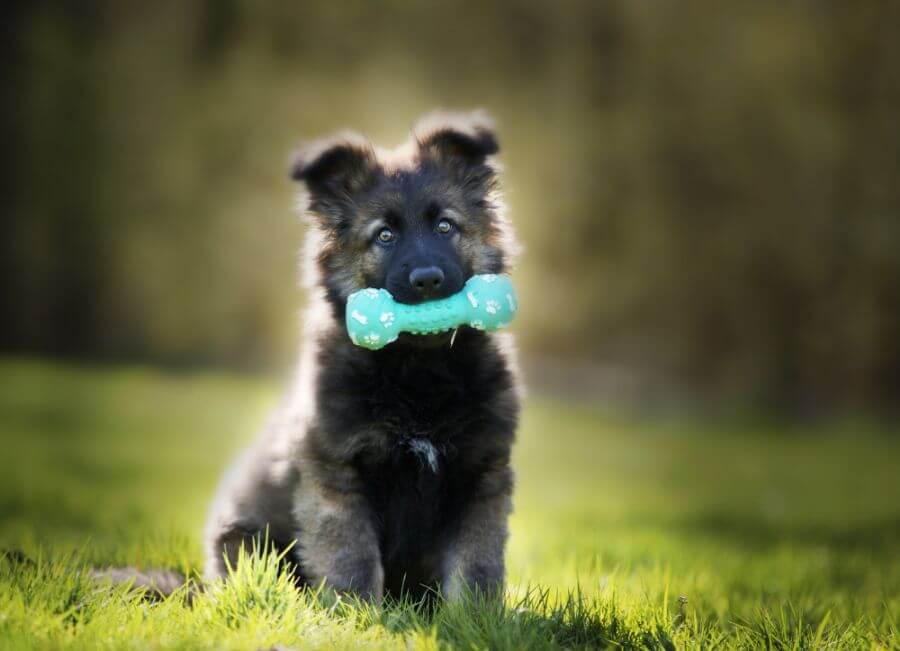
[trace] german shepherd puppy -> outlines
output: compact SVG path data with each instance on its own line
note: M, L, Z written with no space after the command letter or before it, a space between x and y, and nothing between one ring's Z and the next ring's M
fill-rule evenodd
M470 275L507 272L516 246L498 190L497 140L490 120L482 113L463 115L434 115L420 122L409 141L394 151L379 150L357 134L345 134L304 147L292 164L291 177L305 185L303 209L311 219L306 254L309 301L304 350L292 390L261 439L224 479L211 512L206 535L207 579L226 575L226 560L235 564L239 548L265 536L276 549L287 549L299 583L326 585L376 601L386 594L419 596L435 588L452 600L465 591L499 592L504 583L504 552L513 485L510 456L519 410L518 378L509 339L462 326L454 333L423 336L405 335L378 352L353 346L343 324L348 295L365 287L386 288L398 301L412 304L448 296L460 290Z

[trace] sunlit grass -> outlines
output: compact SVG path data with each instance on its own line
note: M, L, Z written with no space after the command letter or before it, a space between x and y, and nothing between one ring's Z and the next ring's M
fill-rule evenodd
M200 538L205 509L219 474L240 445L250 441L277 397L277 383L246 377L205 373L165 373L139 368L106 369L22 361L0 362L0 549L9 551L0 562L0 647L111 648L133 646L197 648L339 647L430 648L514 648L546 646L849 648L896 647L900 592L900 436L870 424L845 423L816 428L641 418L540 398L529 400L516 452L518 483L508 558L510 576L505 607L483 602L442 607L432 614L414 604L386 604L382 609L291 587L272 557L257 554L234 567L234 581L210 587L187 604L186 591L159 603L90 579L90 568L113 565L174 569L195 576L202 565Z

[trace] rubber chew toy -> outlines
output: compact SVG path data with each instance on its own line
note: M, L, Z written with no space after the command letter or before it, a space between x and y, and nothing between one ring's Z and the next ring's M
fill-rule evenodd
M350 338L356 345L373 350L379 349L396 340L401 332L417 334L430 334L442 332L464 325L481 330L490 331L505 327L509 324L517 310L517 298L510 279L504 275L485 274L471 277L460 292L446 298L413 305L397 303L386 289L370 289L359 290L348 298L346 309L346 325Z

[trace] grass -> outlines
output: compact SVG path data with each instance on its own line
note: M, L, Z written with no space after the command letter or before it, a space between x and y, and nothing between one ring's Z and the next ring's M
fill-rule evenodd
M7 359L0 364L0 549L7 550L0 561L0 648L267 648L271 647L482 648L564 647L689 648L900 648L900 432L871 424L847 422L814 428L731 422L699 422L628 416L538 397L529 399L516 451L518 484L508 557L509 583L505 607L474 602L444 606L431 615L408 603L372 608L312 591L297 591L277 572L275 559L258 554L235 567L234 580L199 596L188 607L185 591L156 604L133 592L91 581L89 568L111 565L169 568L195 575L201 566L200 534L206 506L221 469L260 426L277 396L277 383L256 378L207 373L174 374L139 368L96 368Z

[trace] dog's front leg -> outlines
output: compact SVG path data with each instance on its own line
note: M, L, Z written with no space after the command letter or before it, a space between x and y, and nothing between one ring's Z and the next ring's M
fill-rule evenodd
M480 483L481 487L475 498L464 511L458 526L451 537L445 551L442 583L444 596L449 600L457 600L466 592L477 595L497 597L502 595L505 576L505 546L508 535L508 518L511 511L512 471L505 466L487 474Z
M315 585L324 580L326 585L338 591L351 591L363 598L378 602L382 598L384 577L377 537L368 504L362 496L356 493L334 491L304 477L297 495L296 512L300 528L298 553L303 574Z

